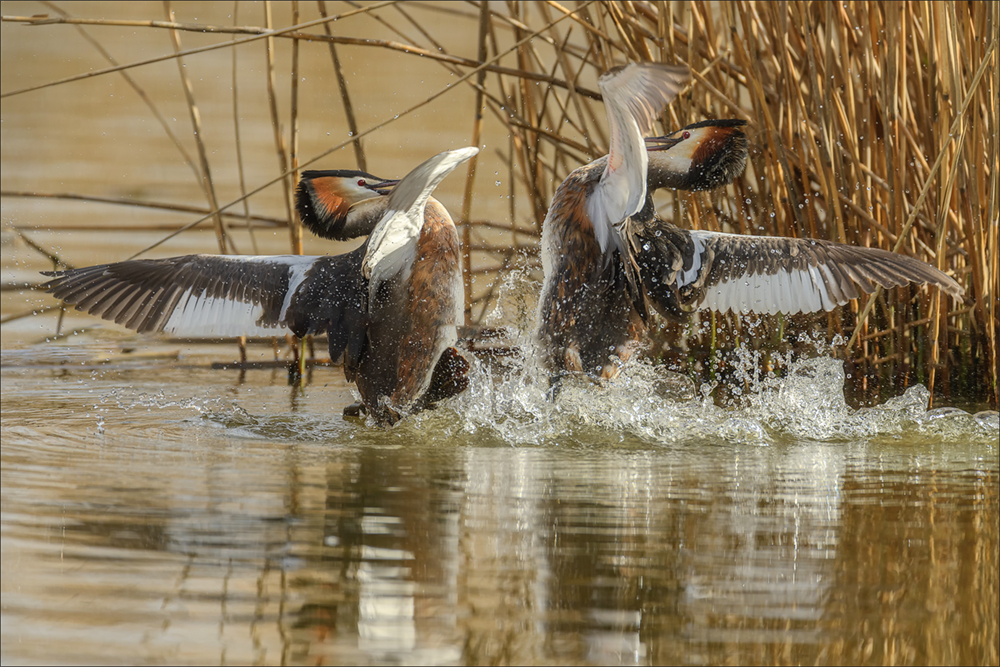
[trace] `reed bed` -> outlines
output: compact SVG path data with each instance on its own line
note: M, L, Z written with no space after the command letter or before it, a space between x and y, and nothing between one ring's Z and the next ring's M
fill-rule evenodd
M967 289L968 302L956 303L930 289L899 289L866 297L825 315L743 318L728 314L697 314L687 326L664 322L653 328L651 356L704 381L725 377L728 359L741 341L760 353L763 369L778 369L783 354L801 349L800 332L839 338L859 404L921 381L936 394L997 403L998 362L998 129L1000 5L982 2L705 3L512 1L504 3L291 3L291 10L266 3L264 26L234 24L250 12L234 2L233 27L178 20L168 7L165 19L117 20L72 17L54 4L46 16L4 16L2 21L32 24L35 31L78 29L169 31L175 51L123 66L107 55L108 68L2 93L5 98L79 80L115 75L165 59L177 59L182 78L198 70L194 54L233 49L233 121L239 133L235 46L259 40L267 50L266 99L240 100L239 105L268 104L274 133L275 173L267 182L245 184L240 156L240 197L220 200L212 184L213 158L203 147L196 94L187 95L197 158L192 158L175 137L181 158L189 164L209 207L171 228L171 236L210 223L216 232L216 252L232 252L228 229L285 226L292 252L302 252L302 233L289 199L297 171L332 154L344 168L368 168L363 138L376 133L392 133L395 121L463 85L474 90L467 121L440 145L484 144L504 171L495 178L477 177L477 159L468 166L462 206L451 209L463 226L468 324L477 326L498 299L504 275L515 268L540 278L537 243L553 190L572 169L606 152L608 134L595 79L607 68L630 61L656 60L690 66L692 84L662 115L663 133L703 118L739 117L748 121L752 155L744 177L714 193L664 193L657 199L662 217L681 226L739 233L819 238L898 251L922 259L955 277ZM448 88L428 90L425 101L365 127L354 112L365 102L345 75L339 49L362 48L373 60L382 51L420 59L422 68L445 68L453 77ZM329 86L336 79L345 118L345 140L309 157L298 147L298 128L311 121L298 103L301 60L322 58L329 63ZM251 214L255 196L273 186L282 189L285 218ZM483 219L478 202L496 194L495 181L504 185L506 212ZM185 50L179 38L187 31L219 36L218 42ZM414 86L412 76L379 69L386 86ZM442 34L435 26L442 16L463 22L464 32ZM29 193L5 189L3 196L79 196L39 189ZM275 58L277 39L295 43L291 58ZM374 20L395 39L364 37ZM279 92L275 80L282 68L290 74L291 90ZM288 95L288 117L282 118L281 95Z

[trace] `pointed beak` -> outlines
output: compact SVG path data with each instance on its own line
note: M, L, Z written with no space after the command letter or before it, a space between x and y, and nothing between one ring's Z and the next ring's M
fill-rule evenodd
M381 195L388 195L392 190L401 181L397 180L387 180L376 183L369 186L371 189L377 191Z
M680 137L664 136L660 136L658 137L649 137L645 138L645 143L647 151L664 151L669 149L678 144L682 140Z

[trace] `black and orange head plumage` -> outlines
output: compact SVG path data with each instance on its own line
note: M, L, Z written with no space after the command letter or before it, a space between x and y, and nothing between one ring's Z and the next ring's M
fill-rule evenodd
M650 159L649 168L652 187L672 187L689 190L705 190L717 188L732 182L744 169L748 155L748 139L742 128L746 125L746 121L738 119L711 119L694 123L663 137L647 138L646 144Z
M296 209L303 224L315 234L324 238L342 239L348 213L353 206L370 199L388 194L397 181L388 181L365 172L354 170L303 171L296 190Z

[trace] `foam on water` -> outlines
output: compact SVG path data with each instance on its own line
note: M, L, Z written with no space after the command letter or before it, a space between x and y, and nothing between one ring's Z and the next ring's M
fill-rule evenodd
M517 329L508 329L511 346L522 353L493 363L474 363L469 390L446 404L464 431L474 433L486 428L504 442L521 445L564 441L583 429L602 429L613 439L629 436L661 443L705 440L764 445L793 440L852 441L883 437L897 439L903 436L997 444L997 412L970 413L954 408L926 409L931 393L922 385L911 386L903 394L873 408L854 409L846 404L844 362L832 357L832 345L822 340L803 339L806 359L787 354L776 363L786 371L780 377L764 370L760 353L742 345L728 362L732 367L735 386L728 387L734 405L719 407L713 397L714 385L698 387L689 379L644 360L634 359L622 365L616 379L598 382L586 377L565 377L555 401L550 397L548 373L540 366L532 335L533 307L526 277L512 271L501 286L497 309L487 318L486 323L518 321Z
M629 361L614 380L598 382L582 377L565 379L555 401L548 393L548 376L531 356L522 363L508 363L506 368L475 363L469 390L446 405L466 433L487 428L508 444L539 444L573 438L580 429L596 428L606 431L613 440L626 436L663 443L705 440L761 445L800 440L829 441L852 441L883 437L922 436L935 440L971 441L994 445L999 431L996 411L973 415L956 408L926 409L931 393L921 385L910 386L903 394L873 408L852 409L844 399L845 378L842 361L827 356L791 361L783 378L768 374L743 389L734 406L721 407L715 404L712 384L696 389L691 380L644 361Z
M489 363L472 358L469 390L434 409L406 418L391 431L396 435L443 443L463 441L494 445L526 445L615 443L626 439L652 443L731 443L760 446L805 440L839 442L879 439L995 445L1000 424L995 410L972 414L956 408L926 409L930 395L920 384L876 407L853 410L844 399L845 378L842 361L826 356L788 361L783 377L761 372L756 353L744 350L735 358L739 388L729 387L730 405L717 405L716 385L696 386L690 379L641 358L622 365L618 378L597 382L585 376L566 376L554 401L549 386L549 375L531 352ZM102 434L106 425L138 412L160 412L158 419L221 428L237 438L329 442L367 441L384 432L356 419L346 420L340 415L342 405L331 405L329 411L262 411L245 397L180 396L118 388L103 394L90 415L97 418L97 432Z
M801 339L802 358L787 354L771 363L784 371L779 375L767 369L759 351L741 346L725 359L731 380L722 393L714 383L698 386L690 379L637 357L622 365L617 377L606 382L573 375L564 377L554 401L548 375L534 349L533 332L537 286L524 271L512 270L499 290L498 306L486 317L485 326L504 326L511 355L484 362L471 354L470 386L467 391L434 409L407 418L391 430L391 439L379 438L387 432L341 416L342 404L326 404L320 387L307 389L306 395L323 409L265 411L262 395L182 397L124 389L111 390L95 407L99 433L115 413L161 410L165 418L176 416L225 430L238 438L380 444L413 437L432 443L469 443L495 445L580 444L584 446L628 440L659 444L682 443L732 443L760 446L805 440L839 442L885 439L906 442L984 444L995 449L999 425L995 410L973 414L954 408L925 409L931 395L919 384L878 406L855 410L846 403L844 363L832 357L832 345L821 339ZM753 337L752 322L745 327Z

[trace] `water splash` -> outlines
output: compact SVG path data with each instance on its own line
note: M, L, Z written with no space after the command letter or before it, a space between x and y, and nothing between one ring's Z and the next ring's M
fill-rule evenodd
M174 399L168 398L162 389L152 393L141 392L137 393L128 388L115 388L100 397L100 404L94 406L95 410L100 410L111 405L126 414L134 410L145 409L149 411L153 409L163 410L175 408L183 410L192 410L201 414L210 414L214 411L230 409L238 406L221 397L210 397Z
M359 426L345 424L336 410L336 418L327 413L318 414L302 413L267 413L244 407L238 398L217 396L185 397L170 397L163 389L153 392L138 392L128 387L118 387L107 392L93 408L96 414L98 434L103 434L108 425L120 423L119 417L142 411L148 412L163 411L167 420L174 416L177 422L223 430L234 437L251 440L326 442L343 440L343 433Z
M783 377L757 372L756 367L742 366L736 375L749 379L733 406L717 406L712 397L715 385L706 385L697 390L692 380L642 360L627 362L617 378L599 383L581 376L564 382L556 401L548 393L548 376L538 365L534 354L522 360L507 360L505 364L475 364L470 390L447 405L466 433L489 430L500 440L514 445L594 441L593 428L606 432L603 439L612 442L634 437L646 442L667 443L699 441L764 445L805 440L839 442L887 438L898 440L904 436L996 445L997 414L989 411L973 415L953 407L926 411L930 392L921 385L912 386L903 394L873 408L852 409L844 400L845 377L842 361L829 357L791 360ZM751 350L742 359L751 364L755 356Z
M330 405L328 410L273 409L275 398L241 396L175 397L160 391L144 393L129 389L111 389L94 408L99 434L115 424L112 413L166 412L162 415L222 429L239 438L278 441L310 441L338 444L381 445L413 437L446 446L463 443L493 446L569 445L592 447L596 443L633 443L641 446L677 443L734 443L756 447L804 441L839 442L875 441L985 444L995 450L998 427L997 412L972 414L949 407L926 411L930 392L918 385L879 406L854 410L844 398L846 380L842 362L833 358L831 344L820 337L800 337L797 357L790 352L766 364L760 352L742 345L725 356L727 385L699 385L691 379L637 357L622 365L617 378L599 382L582 375L564 377L556 400L552 399L548 373L543 367L533 344L537 286L526 269L509 270L498 289L497 307L485 319L483 324L504 330L503 353L482 360L468 353L471 365L469 390L436 408L407 418L388 432L361 421L341 418L342 403ZM749 340L753 338L753 322L746 322Z
M786 370L781 376L765 368L760 352L740 345L727 360L733 371L727 390L734 404L720 408L712 397L715 385L697 387L690 379L638 358L623 365L617 378L597 382L584 376L564 378L557 400L551 400L548 373L543 369L532 336L533 308L531 282L520 272L511 272L499 289L498 307L485 322L517 322L507 328L509 347L521 354L473 364L469 389L447 405L466 433L490 432L501 441L517 445L594 441L593 428L604 432L600 439L611 441L630 439L660 443L700 441L762 445L807 440L835 442L910 437L977 442L995 445L998 424L995 412L972 414L951 407L927 411L930 392L920 384L909 388L905 393L873 408L852 409L846 402L844 363L832 357L833 347L844 343L839 339L829 342L819 337L800 336L797 355L790 352L775 359L775 366Z

